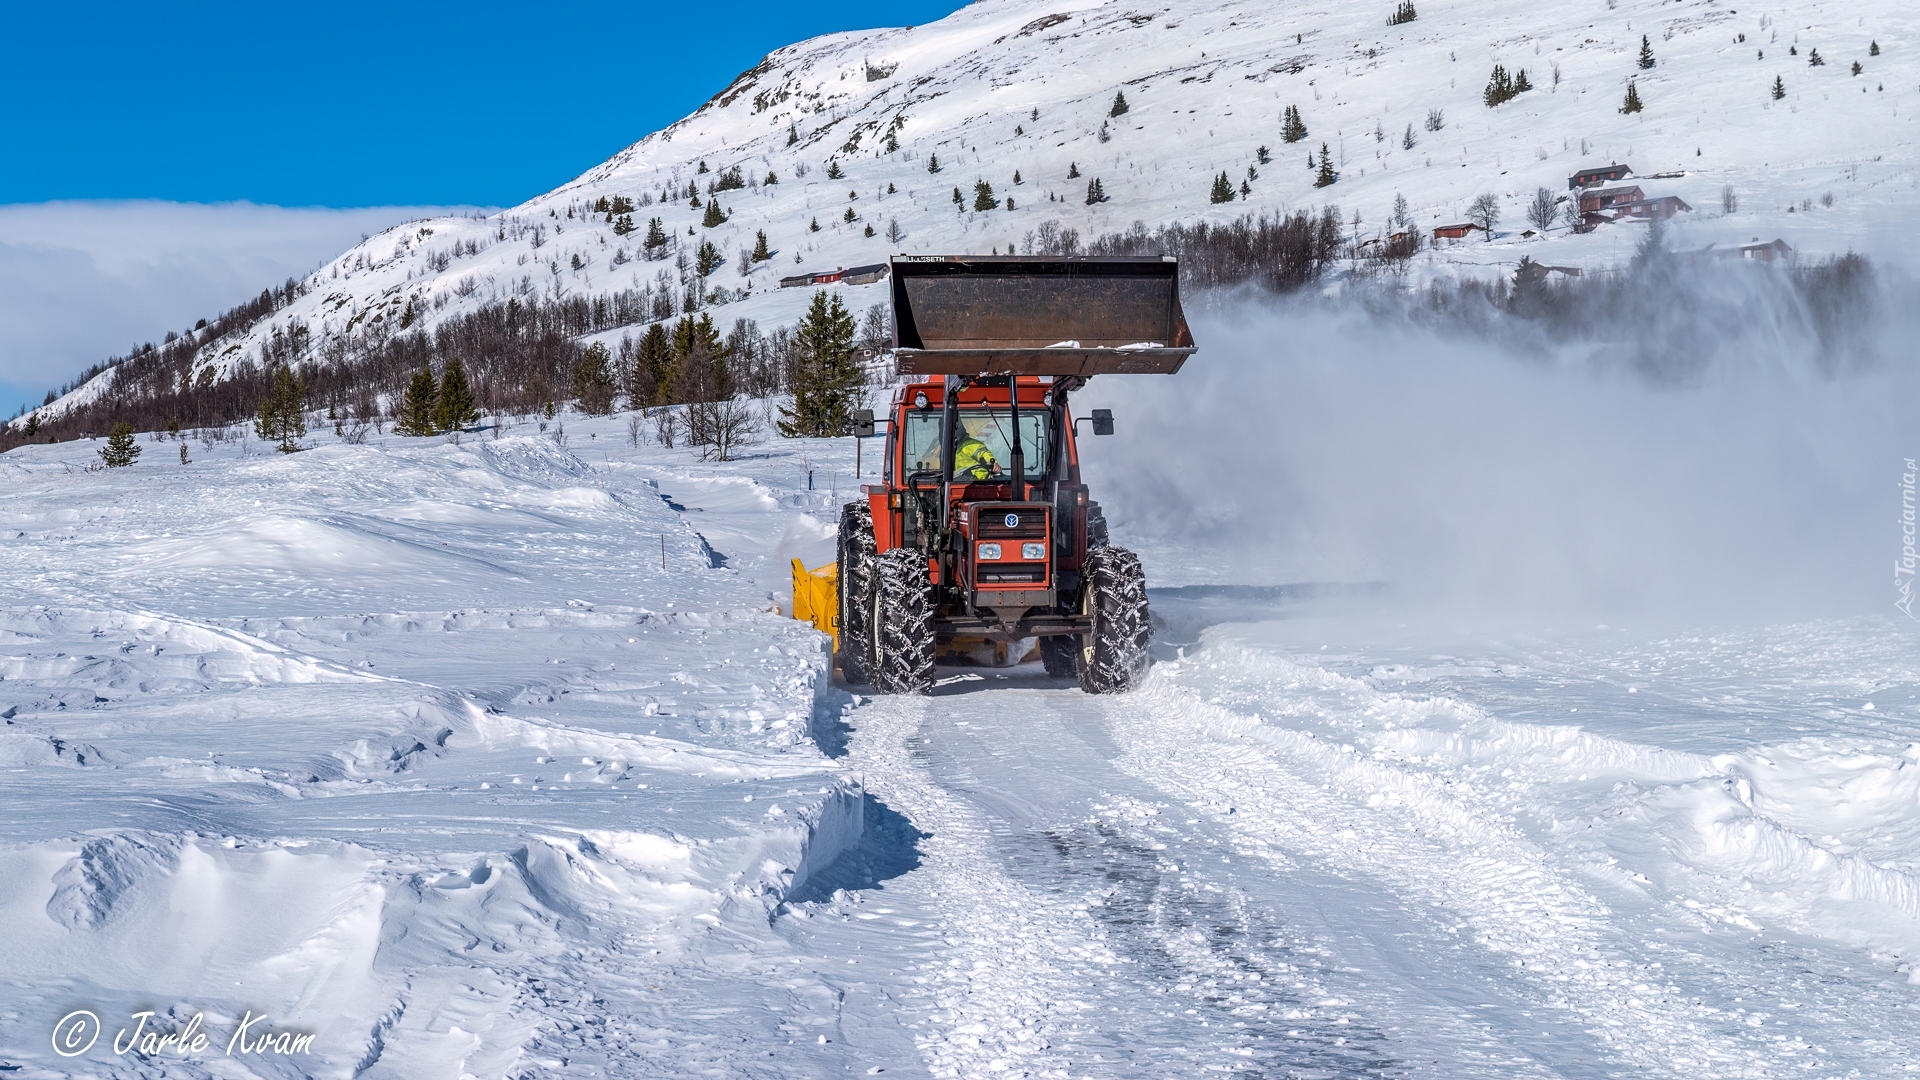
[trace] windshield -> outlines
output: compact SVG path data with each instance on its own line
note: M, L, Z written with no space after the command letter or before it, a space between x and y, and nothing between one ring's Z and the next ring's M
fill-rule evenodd
M1006 409L964 408L957 410L956 447L956 479L1004 479L1011 466L1011 422ZM909 412L904 430L905 466L908 472L940 472L940 438L941 414L939 410ZM1049 460L1049 416L1043 410L1022 410L1020 416L1021 444L1025 476L1030 479L1043 477Z

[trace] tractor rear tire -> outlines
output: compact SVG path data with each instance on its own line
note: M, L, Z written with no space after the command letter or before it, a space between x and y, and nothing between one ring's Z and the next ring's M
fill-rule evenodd
M1071 635L1042 637L1039 642L1043 665L1048 676L1054 678L1074 678L1077 672L1076 657L1079 646L1079 638Z
M926 556L912 548L895 548L880 555L875 565L871 631L875 649L870 675L874 689L883 694L929 695L934 683L935 638L934 611Z
M1125 549L1109 546L1089 552L1083 570L1083 613L1092 616L1092 630L1079 644L1077 668L1081 690L1093 694L1118 693L1131 689L1144 674L1149 663L1150 623L1144 573L1137 555Z
M876 546L870 505L865 500L844 504L840 518L837 551L837 576L839 647L837 658L844 678L851 684L868 683L873 649L871 615Z

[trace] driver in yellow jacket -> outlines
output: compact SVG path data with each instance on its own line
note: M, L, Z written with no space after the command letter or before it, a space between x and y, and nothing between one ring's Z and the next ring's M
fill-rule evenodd
M967 436L956 446L954 460L954 475L958 478L975 481L984 481L1000 474L1001 469L992 452L980 438L987 430L991 421L987 416L964 417L962 423Z

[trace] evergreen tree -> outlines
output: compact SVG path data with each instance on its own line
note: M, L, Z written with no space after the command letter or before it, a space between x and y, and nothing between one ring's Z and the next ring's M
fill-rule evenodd
M809 231L814 232L818 232L822 229L816 217L810 220Z
M630 403L635 407L668 404L674 360L672 344L664 324L654 322L642 335L637 352L632 384L635 389Z
M1308 134L1308 130L1297 107L1289 104L1284 111L1282 131L1283 142L1294 143L1304 140Z
M1536 317L1544 312L1548 302L1548 294L1545 280L1547 269L1523 254L1512 280L1512 289L1509 302L1512 312L1523 317Z
M975 182L973 208L976 212L993 210L998 207L999 201L994 195L990 183L983 179Z
M900 147L896 132L890 128L886 134L883 150L888 153L897 152Z
M716 199L709 199L701 224L704 228L712 228L722 224L728 220L728 216L722 212Z
M751 262L761 262L770 260L771 254L764 230L758 230L756 236L756 244L750 256Z
M35 437L41 425L40 419L37 413L29 414L25 426L25 435L30 439Z
M1118 117L1128 112L1130 108L1122 92L1118 92L1110 108L1109 117Z
M1086 197L1086 205L1094 205L1104 201L1107 197L1100 179L1096 177L1090 181Z
M1338 175L1333 168L1327 144L1323 143L1314 186L1323 188L1334 184L1338 179Z
M1862 64L1857 60L1852 63L1851 72L1852 76L1857 76L1861 74L1863 70Z
M770 171L764 181L765 185L777 185L779 182L776 172Z
M1417 145L1417 141L1412 124L1408 123L1406 127L1401 141L1403 149L1411 150Z
M98 453L107 467L124 467L132 465L142 452L135 439L132 425L127 422L120 422L113 427L106 444Z
M298 440L307 434L305 419L305 391L301 382L289 366L282 364L273 373L268 393L261 404L254 423L256 435L264 441L275 442L282 453L292 453L298 449Z
M795 332L794 345L798 360L793 407L782 408L778 428L785 437L836 437L846 434L863 375L854 357L855 322L838 295L822 290L815 293L807 313Z
M573 367L573 390L581 411L591 415L610 415L617 387L610 364L611 354L604 344L596 342L587 348Z
M654 217L650 220L647 234L644 241L644 247L651 250L655 250L665 246L668 240L663 227L662 218Z
M624 236L630 234L636 228L632 215L622 215L615 220L612 231L618 236Z
M1817 48L1810 48L1808 61L1810 66L1823 66L1825 62L1818 52Z
M671 381L671 396L674 403L724 401L732 398L734 391L731 369L726 361L726 349L709 314L702 313L698 318L686 317L676 322L672 336L673 370Z
M1634 114L1642 111L1642 102L1637 92L1637 87L1634 82L1630 81L1620 112L1624 114Z
M437 389L431 368L422 367L413 377L408 386L400 414L396 420L395 433L411 436L424 436L433 434L437 429L435 420Z
M1782 77L1776 75L1776 79L1771 90L1771 95L1772 99L1777 100L1783 99L1786 95L1786 91Z
M941 169L937 153L929 155L927 170L930 173L939 173Z
M1513 91L1516 96L1520 93L1528 91L1532 88L1526 69L1520 69L1516 74L1513 85Z
M1876 56L1880 55L1880 49L1877 44L1877 40L1870 41L1869 56Z
M188 447L184 440L179 443L179 452L180 462L182 465L191 463L190 461Z
M837 158L830 160L828 170L826 175L828 179L839 179L843 178L844 174L839 165Z
M789 137L786 144L788 147L795 145L799 141L799 137L797 133L797 125L790 123Z
M475 424L480 418L463 364L456 358L449 358L444 368L434 407L434 426L441 430L460 430Z
M1019 185L1023 182L1020 171L1016 169L1013 175L1013 182L1016 186Z
M1076 179L1080 177L1080 173L1075 162L1070 162L1069 171L1067 175L1067 179Z
M1641 69L1651 69L1655 64L1655 60L1648 36L1644 35L1637 60L1637 66Z
M1210 195L1210 202L1216 204L1230 202L1235 199L1235 192L1226 172L1222 171L1215 178Z
M1402 0L1394 12L1387 21L1389 25L1399 25L1413 21L1418 17L1412 0Z
M875 235L875 231L872 225L870 223L865 226L864 235L870 238Z
M702 277L707 277L724 261L724 257L716 246L709 241L703 240L697 249L695 261L695 269L697 274Z

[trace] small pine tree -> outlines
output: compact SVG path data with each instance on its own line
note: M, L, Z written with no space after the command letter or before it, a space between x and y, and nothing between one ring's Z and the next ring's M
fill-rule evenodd
M951 201L956 204L960 204L964 202L964 198L959 188L957 186L952 189Z
M939 173L941 169L937 153L929 155L927 170L930 173Z
M1520 93L1528 91L1532 88L1526 69L1520 69L1516 74L1513 85L1513 91L1516 96Z
M770 260L771 254L764 230L758 230L756 234L756 244L750 257L752 262L761 262Z
M643 334L638 348L632 378L631 404L635 407L667 404L674 363L671 341L663 324L654 322Z
M1128 112L1130 108L1122 92L1118 92L1110 108L1109 117L1118 117Z
M1077 167L1077 163L1071 161L1067 177L1069 179L1075 179L1080 178L1081 174Z
M809 231L818 233L817 232L821 231L821 227L816 216L810 222Z
M1783 99L1786 95L1786 91L1782 77L1777 75L1771 90L1771 96L1773 100L1778 100Z
M581 411L591 415L610 415L617 385L611 367L611 354L604 344L596 342L588 347L573 367L573 390Z
M786 145L790 147L798 143L799 139L797 132L797 125L790 124L789 136Z
M449 358L443 371L434 407L434 426L440 430L455 431L465 429L480 419L463 365L458 358Z
M431 369L423 367L413 377L408 386L400 414L396 421L395 433L411 436L425 436L434 434L437 429L435 417L437 400L437 387Z
M851 419L851 411L863 379L854 355L855 321L838 295L822 290L815 293L807 313L793 336L797 367L792 408L783 407L777 429L786 437L836 437L845 434Z
M1211 203L1217 204L1231 202L1235 197L1235 192L1226 172L1222 171L1216 177L1213 183L1209 198Z
M1817 48L1811 48L1809 54L1808 62L1810 66L1824 66L1825 61L1818 52Z
M26 436L30 439L34 438L37 434L41 425L40 419L37 412L28 416L24 430Z
M124 467L131 466L142 452L135 439L132 425L127 422L120 422L114 426L110 433L106 444L98 453L107 467Z
M1863 69L1862 64L1858 61L1853 61L1851 68L1851 74L1856 77L1862 73Z
M264 441L276 442L281 453L290 453L298 451L298 440L307 433L305 418L305 390L299 379L287 365L282 364L274 371L268 394L262 402L255 420L255 434Z
M1257 148L1256 155L1259 164L1269 164L1271 160L1269 147L1262 145Z
M1637 92L1636 82L1630 81L1620 112L1624 114L1632 114L1641 112L1643 107L1642 102Z
M1643 70L1650 69L1655 66L1655 57L1648 37L1644 34L1637 60L1637 66Z
M725 223L729 216L723 213L716 199L709 200L701 223L703 227L712 228Z
M995 197L990 183L983 179L977 181L974 190L973 209L977 212L989 211L998 208L999 200Z
M1387 21L1389 25L1399 25L1411 22L1418 17L1412 0L1402 0L1394 12Z
M875 229L870 223L865 226L864 233L866 237L870 238L876 235Z
M839 179L843 178L844 174L838 163L837 158L830 160L828 170L826 175L828 179Z
M883 150L888 153L898 152L900 146L896 133L890 129L886 135Z
M844 222L850 224L854 222L857 218L855 211L849 206L844 212L843 218Z
M183 465L190 463L188 447L186 442L182 441L179 446L179 451L180 463Z
M1091 180L1089 184L1086 199L1086 205L1094 205L1105 201L1107 197L1100 179L1096 177Z
M1876 41L1870 41L1869 54L1870 57L1877 57L1880 53L1880 48Z
M1283 118L1282 132L1283 142L1294 143L1304 140L1308 135L1308 130L1297 107L1289 104L1284 111Z
M696 250L695 263L695 271L701 277L707 277L724 261L724 257L718 248L711 241L703 240Z
M1417 141L1412 124L1408 123L1404 132L1401 142L1403 149L1409 150L1413 149L1417 145Z
M1015 209L1015 199L1011 196L1006 199L1006 208L1010 211Z
M1023 183L1022 177L1020 172L1017 168L1014 174L1012 182L1017 186Z
M644 247L651 249L657 249L667 244L668 238L664 231L662 219L658 217L650 219L648 230L644 242Z
M766 185L777 185L779 182L776 172L770 171L763 182Z
M1338 176L1332 165L1328 144L1323 143L1314 186L1324 188L1337 182Z

